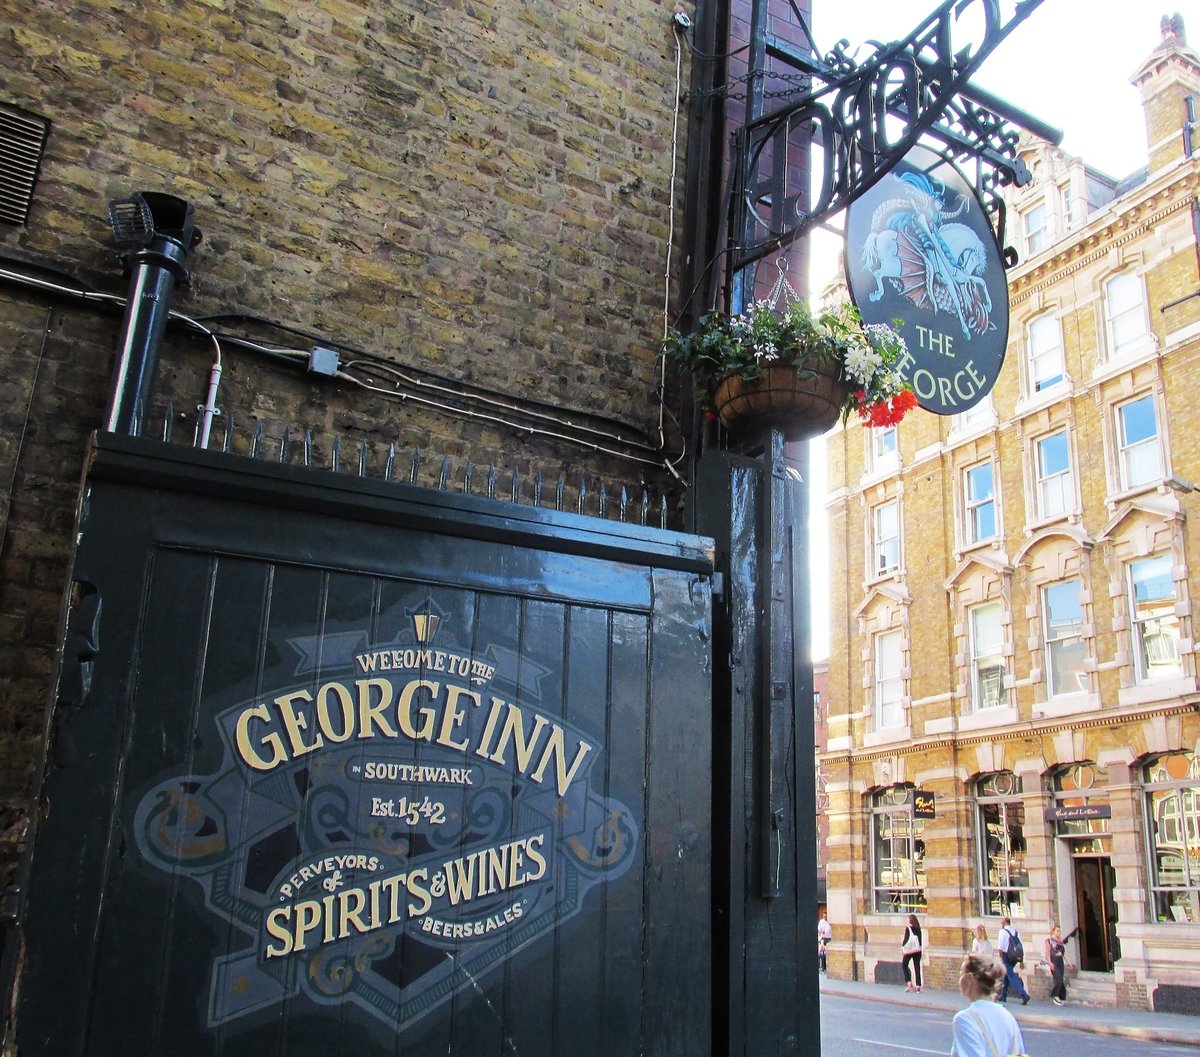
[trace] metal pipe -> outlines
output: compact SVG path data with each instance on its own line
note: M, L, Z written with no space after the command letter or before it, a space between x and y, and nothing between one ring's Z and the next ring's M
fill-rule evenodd
M223 369L219 355L211 365L209 380L205 403L198 408L200 412L200 429L196 446L202 449L207 449L210 437L213 418L219 412L216 406L216 397Z
M157 367L159 349L169 316L171 299L177 280L186 281L187 273L184 266L187 250L176 239L156 234L148 246L133 253L134 266L114 370L111 398L104 428L109 431L133 435L140 435Z

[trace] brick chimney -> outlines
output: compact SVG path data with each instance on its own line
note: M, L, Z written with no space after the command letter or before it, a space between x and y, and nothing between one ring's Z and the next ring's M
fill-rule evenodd
M1162 40L1130 79L1141 92L1149 147L1149 169L1152 174L1200 151L1200 55L1188 45L1182 16L1177 13L1172 16L1163 15L1160 24Z

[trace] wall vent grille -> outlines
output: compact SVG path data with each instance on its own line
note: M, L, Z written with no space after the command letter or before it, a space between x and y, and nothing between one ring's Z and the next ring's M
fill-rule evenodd
M50 126L49 120L4 103L0 103L0 223L24 225L27 220Z

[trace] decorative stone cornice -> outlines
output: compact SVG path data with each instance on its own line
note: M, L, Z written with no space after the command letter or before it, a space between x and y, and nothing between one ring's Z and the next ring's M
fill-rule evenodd
M1132 200L1135 190L1124 205L1117 199L1120 210L1101 227L1080 229L1074 241L1063 241L1061 249L1020 274L1009 277L1009 305L1015 305L1032 297L1034 293L1048 289L1061 281L1109 255L1114 247L1127 244L1146 235L1165 219L1180 211L1188 209L1200 190L1200 168L1193 164L1187 171L1172 179L1169 184L1150 191L1137 201Z
M1172 702L1168 704L1109 710L1083 715L1059 717L1049 721L1030 721L1011 727L972 732L961 737L957 732L916 739L902 744L893 743L884 748L872 748L866 751L855 750L826 752L818 755L820 761L865 764L893 757L919 755L931 750L964 749L987 743L1008 743L1049 736L1065 731L1107 728L1120 724L1129 724L1152 718L1187 714L1200 711L1200 696Z

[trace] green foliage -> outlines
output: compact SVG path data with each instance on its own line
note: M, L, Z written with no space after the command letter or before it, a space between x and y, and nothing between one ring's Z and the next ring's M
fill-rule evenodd
M815 365L839 364L847 393L842 405L843 420L852 411L887 403L909 388L900 373L907 359L907 346L897 330L883 324L864 324L856 308L848 302L814 312L806 302L794 298L777 311L766 302L755 302L737 317L715 310L700 318L698 331L688 334L673 334L662 345L665 358L692 372L702 406L711 407L712 392L721 379L735 374L748 381L758 378L767 366L793 365L800 372L811 372Z

